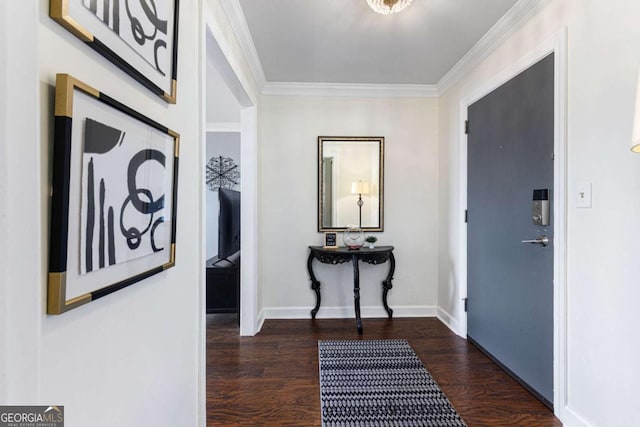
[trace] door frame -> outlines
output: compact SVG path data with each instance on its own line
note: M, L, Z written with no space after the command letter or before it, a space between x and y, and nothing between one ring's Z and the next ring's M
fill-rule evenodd
M566 258L567 222L567 122L567 30L564 28L542 42L495 76L467 90L468 95L463 97L460 103L460 116L462 125L467 119L467 112L470 105L499 87L548 55L554 52L554 165L553 218L555 230L554 236L553 275L554 288L553 369L554 396L553 401L555 415L560 419L567 402L567 307ZM460 206L462 207L459 219L460 241L460 262L458 270L459 284L458 294L464 299L467 295L467 226L464 212L467 207L467 170L468 166L467 137L464 126L460 126ZM464 309L464 305L460 303L458 316L460 323L459 334L466 339L467 333L467 315Z
M241 237L240 290L240 336L253 336L259 331L264 320L259 314L258 293L258 142L258 123L257 100L252 99L250 86L235 70L226 53L229 47L212 11L207 5L203 4L203 20L201 40L203 48L201 68L201 81L206 82L206 60L210 59L240 106L240 169L242 178L241 191L242 210L241 215ZM206 99L202 99L202 120L203 124L202 137L206 142L207 127L206 122ZM205 279L203 274L201 290L201 301L203 317L206 327L205 302ZM206 205L202 203L202 212L201 228L206 230ZM205 158L205 144L201 143L201 157ZM201 243L203 254L207 253L204 238ZM206 190L203 184L201 192L203 201ZM205 173L203 165L201 173L203 183ZM205 260L203 255L202 268L204 273Z

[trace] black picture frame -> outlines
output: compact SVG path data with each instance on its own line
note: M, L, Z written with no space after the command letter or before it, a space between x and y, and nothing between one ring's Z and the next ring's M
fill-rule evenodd
M180 135L67 74L58 74L56 79L55 100L55 119L50 234L47 314L60 314L129 286L175 265L179 147ZM119 227L115 225L118 217Z
M146 88L170 104L175 104L177 96L177 77L179 0L156 0L151 2L140 0L50 0L50 17Z
M326 249L334 249L338 248L338 242L337 233L335 232L325 232L324 235L324 243L323 248Z

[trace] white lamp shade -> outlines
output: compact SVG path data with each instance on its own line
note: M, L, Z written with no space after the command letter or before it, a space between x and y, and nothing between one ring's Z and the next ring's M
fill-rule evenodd
M636 95L634 115L634 120L632 137L631 148L632 152L640 153L640 71L638 77L638 82L636 88Z
M354 194L369 194L369 182L367 181L359 181L355 182L352 182L351 189L351 193Z

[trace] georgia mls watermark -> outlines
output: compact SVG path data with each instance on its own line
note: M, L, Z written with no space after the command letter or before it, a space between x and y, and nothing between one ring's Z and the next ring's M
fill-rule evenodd
M64 406L0 406L0 427L64 427Z

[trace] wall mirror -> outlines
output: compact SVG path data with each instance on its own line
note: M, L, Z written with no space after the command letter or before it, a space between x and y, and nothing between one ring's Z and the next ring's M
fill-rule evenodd
M383 231L383 195L384 171L383 167L384 137L335 137L319 136L318 141L318 231L328 231L343 230L350 225L360 226L364 231Z

